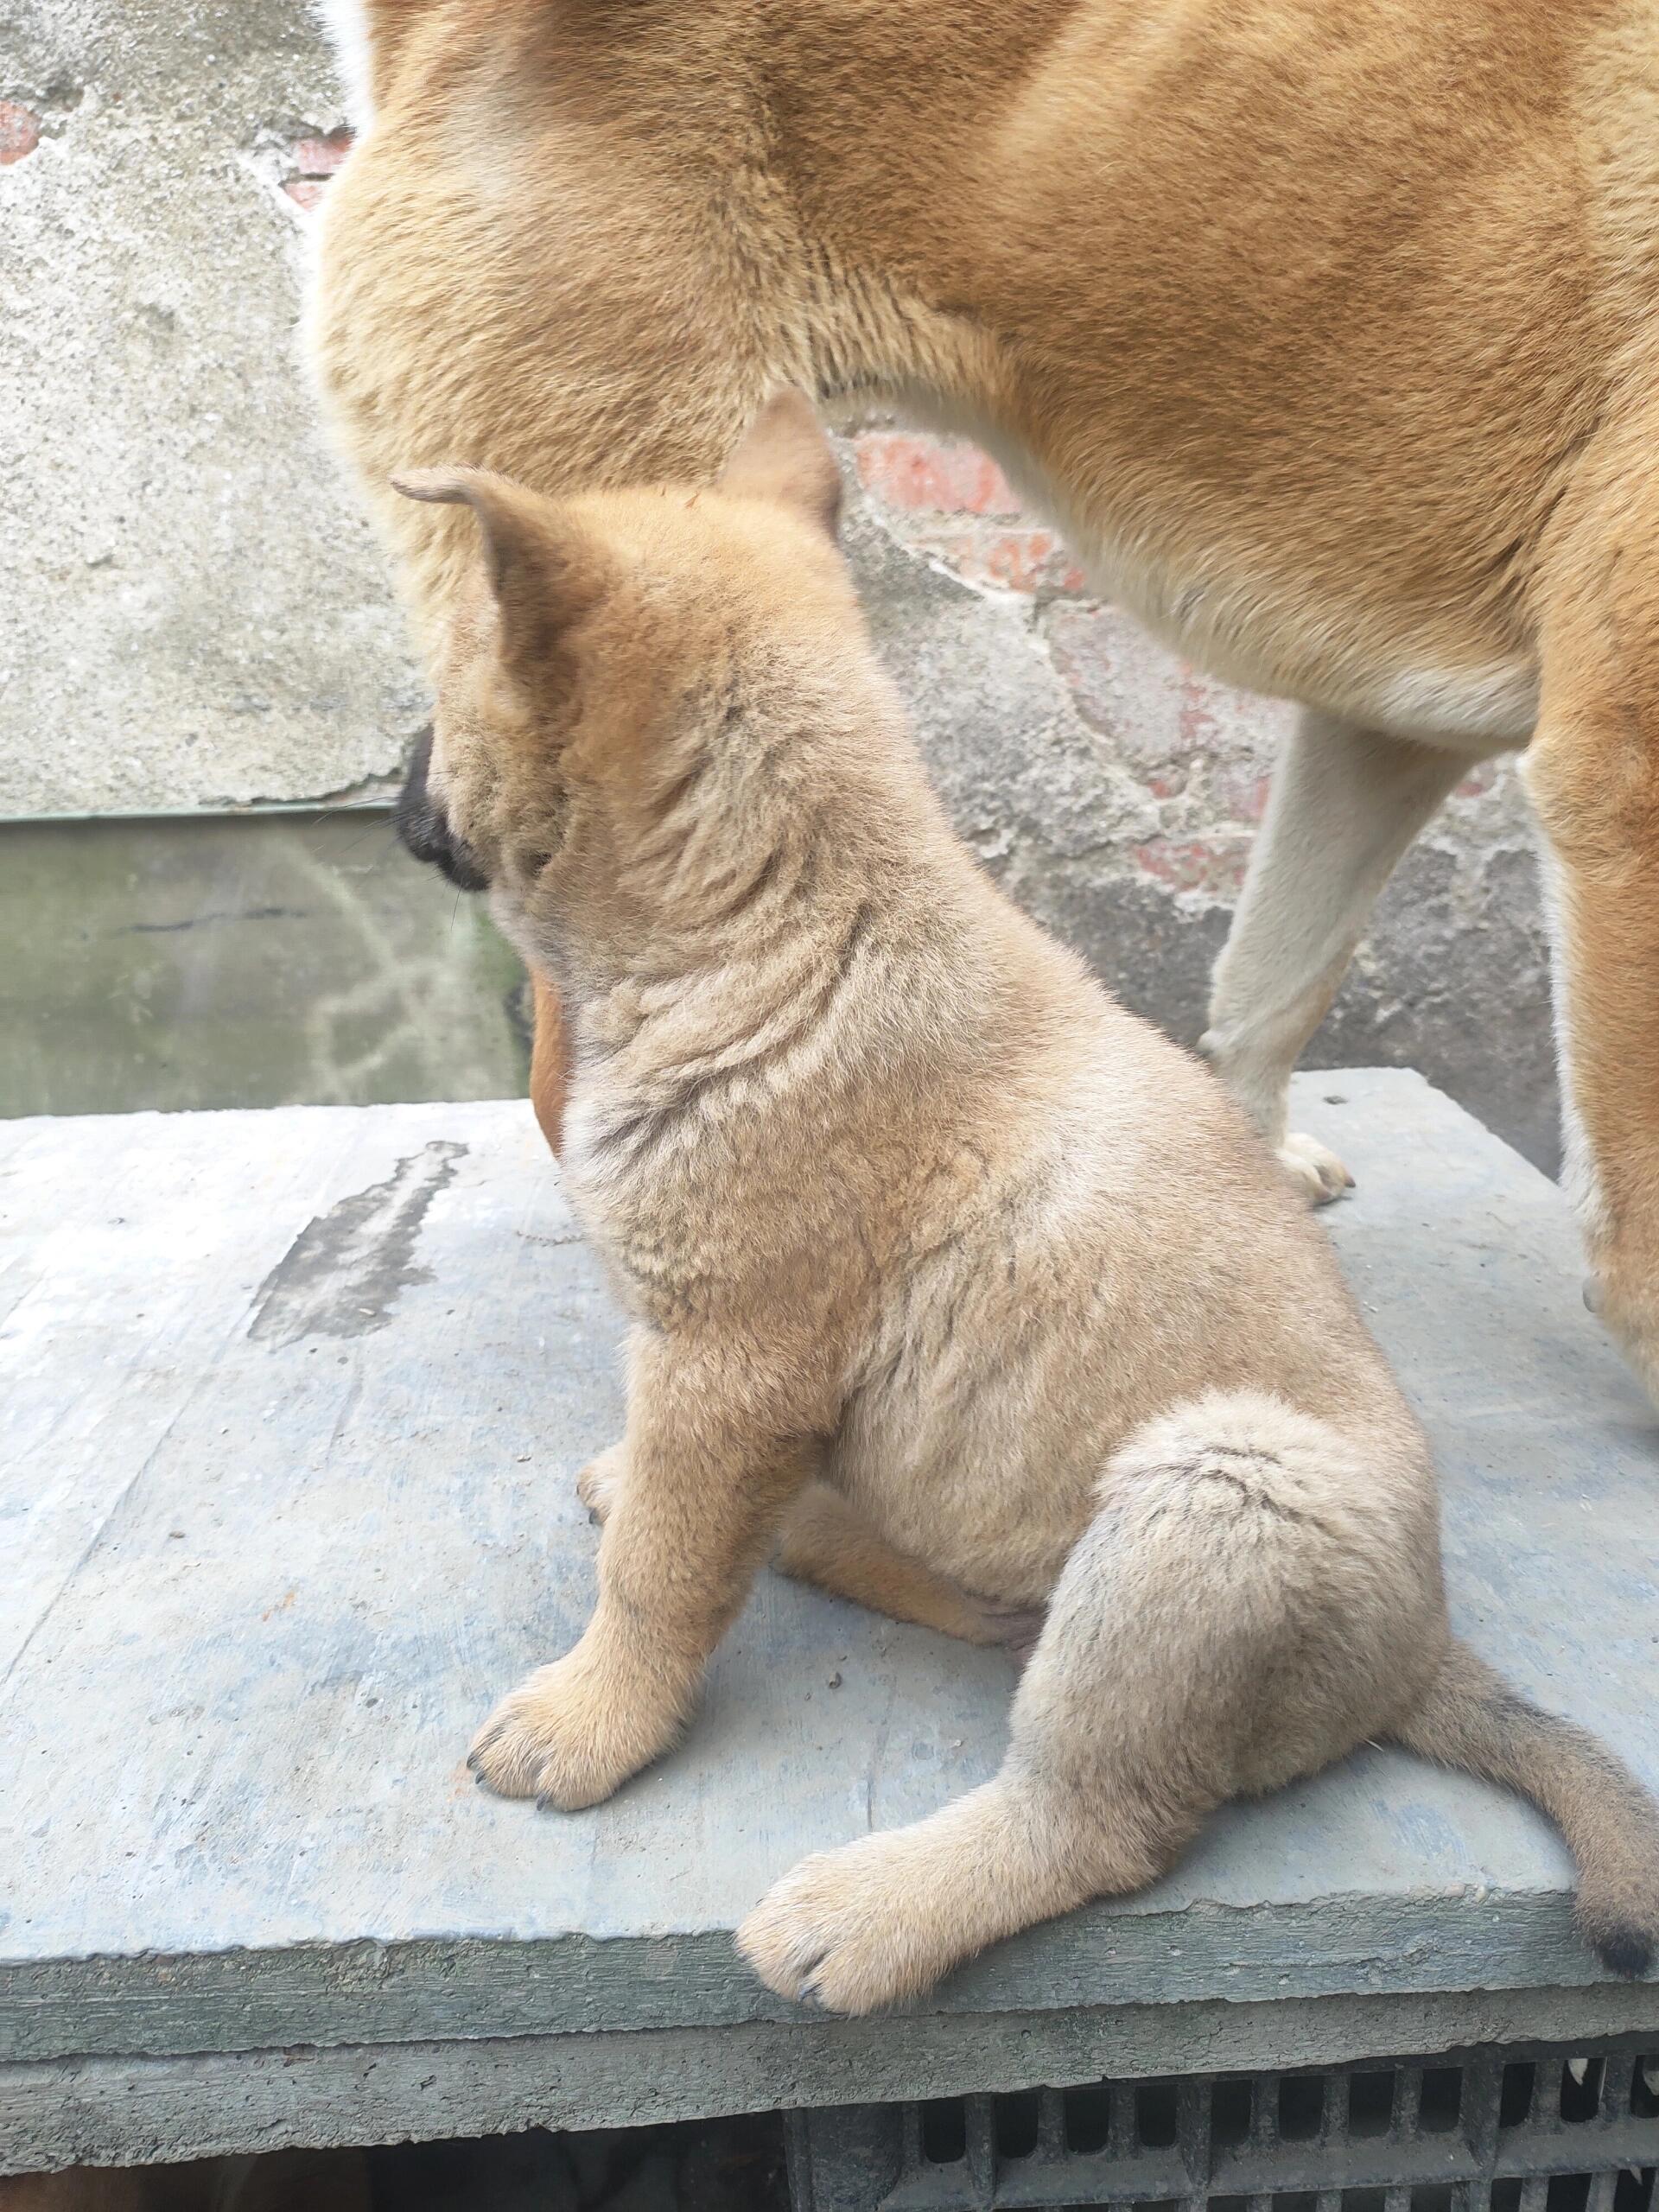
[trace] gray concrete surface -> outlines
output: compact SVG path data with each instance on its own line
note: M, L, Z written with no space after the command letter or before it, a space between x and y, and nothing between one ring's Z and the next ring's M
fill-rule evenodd
M424 709L377 549L321 445L294 346L300 275L343 115L330 60L300 0L10 0L0 17L0 219L6 241L0 421L8 520L0 538L0 817L168 812L325 798L394 774ZM973 456L876 430L849 447L854 549L875 623L957 820L989 864L1134 1004L1189 1039L1198 1033L1206 969L1224 931L1283 712L1205 683L1087 597L1052 534L1014 512L1005 486ZM1459 798L1409 862L1314 1058L1417 1065L1546 1167L1556 1156L1543 946L1528 836L1511 779ZM99 976L76 966L73 844L60 893L42 910L37 942L56 931L63 948L52 977L73 1026L102 1000ZM94 1082L77 1094L64 1077L51 1099L85 1110L109 1103ZM205 1082L200 1103L235 1096L230 1071ZM224 993L242 987L226 947Z
M14 1122L0 1129L0 1376L11 1447L0 1489L10 1571L0 1586L1 1719L11 1774L0 1813L0 2164L251 2140L353 2139L501 2124L506 2082L522 2083L525 2119L600 2122L638 2110L641 2062L671 2110L734 2110L768 2082L807 2103L925 2092L931 2051L959 2050L1001 2085L1090 2070L1106 2035L1179 2064L1181 2021L1213 2042L1217 2005L1360 2037L1408 2019L1396 2049L1450 2048L1499 2019L1538 2036L1659 2024L1659 1988L1610 1988L1571 1930L1568 1861L1544 1822L1504 1795L1376 1750L1267 1802L1230 1808L1157 1889L1030 1933L964 1969L910 2019L830 2025L770 1999L734 1957L730 1930L766 1885L804 1852L926 1812L995 1764L1012 1674L1005 1659L878 1620L766 1575L721 1653L687 1742L603 1808L562 1820L480 1796L461 1764L470 1728L504 1685L573 1639L590 1604L594 1541L569 1478L620 1425L615 1319L522 1105L454 1105ZM1344 1153L1360 1187L1330 1219L1352 1283L1434 1434L1446 1478L1448 1571L1459 1625L1527 1691L1598 1727L1659 1783L1653 1686L1659 1567L1659 1431L1579 1300L1576 1238L1555 1189L1415 1077L1377 1072L1301 1079L1298 1118ZM507 2063L486 2082L480 2042Z

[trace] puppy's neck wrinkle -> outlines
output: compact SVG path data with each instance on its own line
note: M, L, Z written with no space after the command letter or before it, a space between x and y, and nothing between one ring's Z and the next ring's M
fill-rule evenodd
M730 969L711 975L704 987L706 1027L701 1035L687 1035L683 1003L642 1018L627 1050L613 1063L613 1072L622 1076L625 1097L595 1137L601 1154L656 1145L699 1127L724 1103L757 1103L760 1092L777 1098L807 1080L833 1084L836 1064L855 1057L835 1034L836 1010L855 982L861 960L870 944L876 918L874 901L858 904L837 938L822 947L796 989L779 994L763 1010L734 988L736 978Z
M805 1034L829 1011L835 992L845 985L877 925L878 901L849 885L833 900L810 897L818 873L809 855L772 899L764 921L752 915L744 929L653 944L646 956L616 969L584 1007L583 1027L607 1083L650 1096L675 1094L689 1084L759 1065ZM771 873L780 877L789 867L785 855L773 855Z

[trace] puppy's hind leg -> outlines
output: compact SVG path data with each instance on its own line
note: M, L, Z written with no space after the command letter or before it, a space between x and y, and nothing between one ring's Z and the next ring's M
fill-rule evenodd
M1020 1660L1030 1656L1042 1625L1042 1613L998 1605L977 1597L889 1544L846 1497L826 1484L814 1482L794 1500L786 1515L772 1563L778 1571L901 1621L911 1622L970 1643L1007 1648Z
M1382 1526L1402 1493L1343 1435L1267 1396L1219 1393L1152 1424L1114 1458L1103 1484L1100 1509L1068 1560L1013 1710L1009 1752L994 1780L921 1821L804 1861L772 1888L739 1930L739 1946L770 1988L842 2012L863 2013L921 1994L950 1967L1002 1937L1099 1896L1137 1890L1169 1867L1221 1802L1318 1768L1385 1725L1436 1664L1446 1637L1436 1580L1421 1573L1422 1547Z

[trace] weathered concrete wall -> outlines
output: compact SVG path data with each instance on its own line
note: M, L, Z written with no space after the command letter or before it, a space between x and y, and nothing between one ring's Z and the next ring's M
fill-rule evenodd
M4 340L0 346L0 448L8 517L1 541L0 814L137 811L309 798L393 772L423 710L377 550L322 447L293 343L307 219L304 173L330 157L323 139L342 120L330 64L299 0L10 0L0 15L0 235L4 235Z
M506 1097L525 1088L529 1043L520 967L476 901L446 891L396 844L385 811L378 808L177 821L0 824L0 1116Z
M424 709L378 552L318 438L293 341L308 225L346 146L332 65L298 0L13 0L0 18L0 212L8 251L0 404L10 525L0 539L0 817L167 810L322 799L393 774ZM1053 534L1020 517L997 472L970 450L878 428L853 442L851 538L878 636L913 708L949 804L975 847L1024 902L1073 940L1131 1001L1190 1039L1257 817L1282 710L1216 688L1147 643L1125 618L1090 600ZM1417 1065L1541 1162L1554 1157L1544 954L1528 832L1512 779L1504 772L1467 786L1403 869L1315 1056ZM75 965L76 849L64 843L38 935L56 944L55 987L74 999L105 988ZM228 997L263 943L251 923L213 970ZM429 1095L450 1057L435 1036L430 1074L407 1095ZM389 1096L286 1088L271 1096Z
M1223 941L1290 709L1217 686L1151 642L1126 614L1093 600L1052 532L1023 518L995 467L972 450L897 431L868 431L853 442L852 463L861 493L849 525L877 637L910 699L936 776L963 833L1023 905L1077 945L1125 1000L1190 1042L1201 1032L1209 968ZM1415 1065L1539 1164L1553 1169L1557 1152L1548 970L1530 826L1513 769L1496 765L1471 776L1412 852L1382 902L1376 926L1309 1055L1311 1064Z

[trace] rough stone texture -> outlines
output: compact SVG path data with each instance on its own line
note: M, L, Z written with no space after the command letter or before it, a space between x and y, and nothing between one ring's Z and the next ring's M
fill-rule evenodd
M334 793L394 771L424 711L376 544L321 442L294 341L307 213L289 187L317 182L341 113L330 61L296 0L8 0L0 14L0 291L7 341L0 353L0 451L8 518L0 543L0 815L166 810Z
M850 473L863 492L848 525L877 636L916 715L931 764L960 830L1023 906L1076 944L1126 1001L1190 1042L1202 1031L1210 967L1221 944L1264 803L1272 757L1293 710L1218 685L1154 643L1122 611L1090 600L1052 531L1020 517L1011 490L983 457L916 435L875 429L855 439ZM1472 774L1410 854L1382 901L1376 926L1307 1057L1314 1066L1362 1060L1419 1067L1538 1164L1552 1169L1557 1155L1555 1087L1549 1040L1548 961L1530 828L1513 769L1497 764Z
M185 819L0 825L0 1116L513 1096L526 1087L529 1043L522 969L477 899L460 898L403 852L383 809Z
M565 1819L480 1795L460 1763L473 1724L503 1687L572 1641L590 1605L594 1541L570 1477L619 1428L618 1322L523 1105L461 1104L15 1122L0 1129L0 1387L10 1446L0 1476L0 1730L10 1763L0 1815L0 2166L538 2122L587 2125L778 2102L812 2104L1195 2066L1448 2047L1487 2035L1659 2030L1659 1986L1611 1988L1572 1928L1567 1854L1544 1821L1508 1795L1375 1746L1270 1800L1227 1808L1165 1882L998 1945L906 2017L832 2024L769 1997L734 1955L730 1932L762 1890L802 1853L927 1813L996 1764L1013 1674L1007 1658L884 1621L766 1574L720 1651L686 1741L601 1808ZM1448 1575L1459 1628L1525 1692L1601 1731L1650 1783L1659 1780L1659 1723L1649 1692L1659 1563L1659 1446L1650 1410L1580 1302L1577 1239L1560 1193L1414 1075L1382 1071L1300 1079L1297 1117L1349 1158L1359 1190L1331 1218L1346 1272L1433 1436L1445 1478Z
M279 2048L159 2059L119 2057L0 2064L0 2169L152 2162L240 2151L507 2133L531 2125L583 2130L704 2116L941 2097L1200 2071L1253 2072L1429 2054L1463 2046L1547 2041L1572 2047L1637 2030L1659 2034L1659 1993L1625 1986L1467 1993L1461 1995L1130 2005L1109 2001L1065 2012L911 2017L872 2023L821 2020L702 2029Z
M11 0L0 22L0 212L8 245L0 398L10 514L0 557L10 619L0 657L0 814L139 811L321 798L394 771L423 707L377 549L321 447L292 341L308 224L347 148L331 64L297 0ZM1282 710L1216 687L1146 641L1122 614L1094 603L1054 531L1024 516L996 468L978 454L891 427L868 429L849 449L852 539L874 621L957 819L988 863L1133 1003L1190 1040L1200 1029L1206 978L1241 874ZM1418 1065L1543 1165L1554 1160L1554 1090L1534 867L1514 780L1503 772L1459 795L1406 865L1314 1056Z

